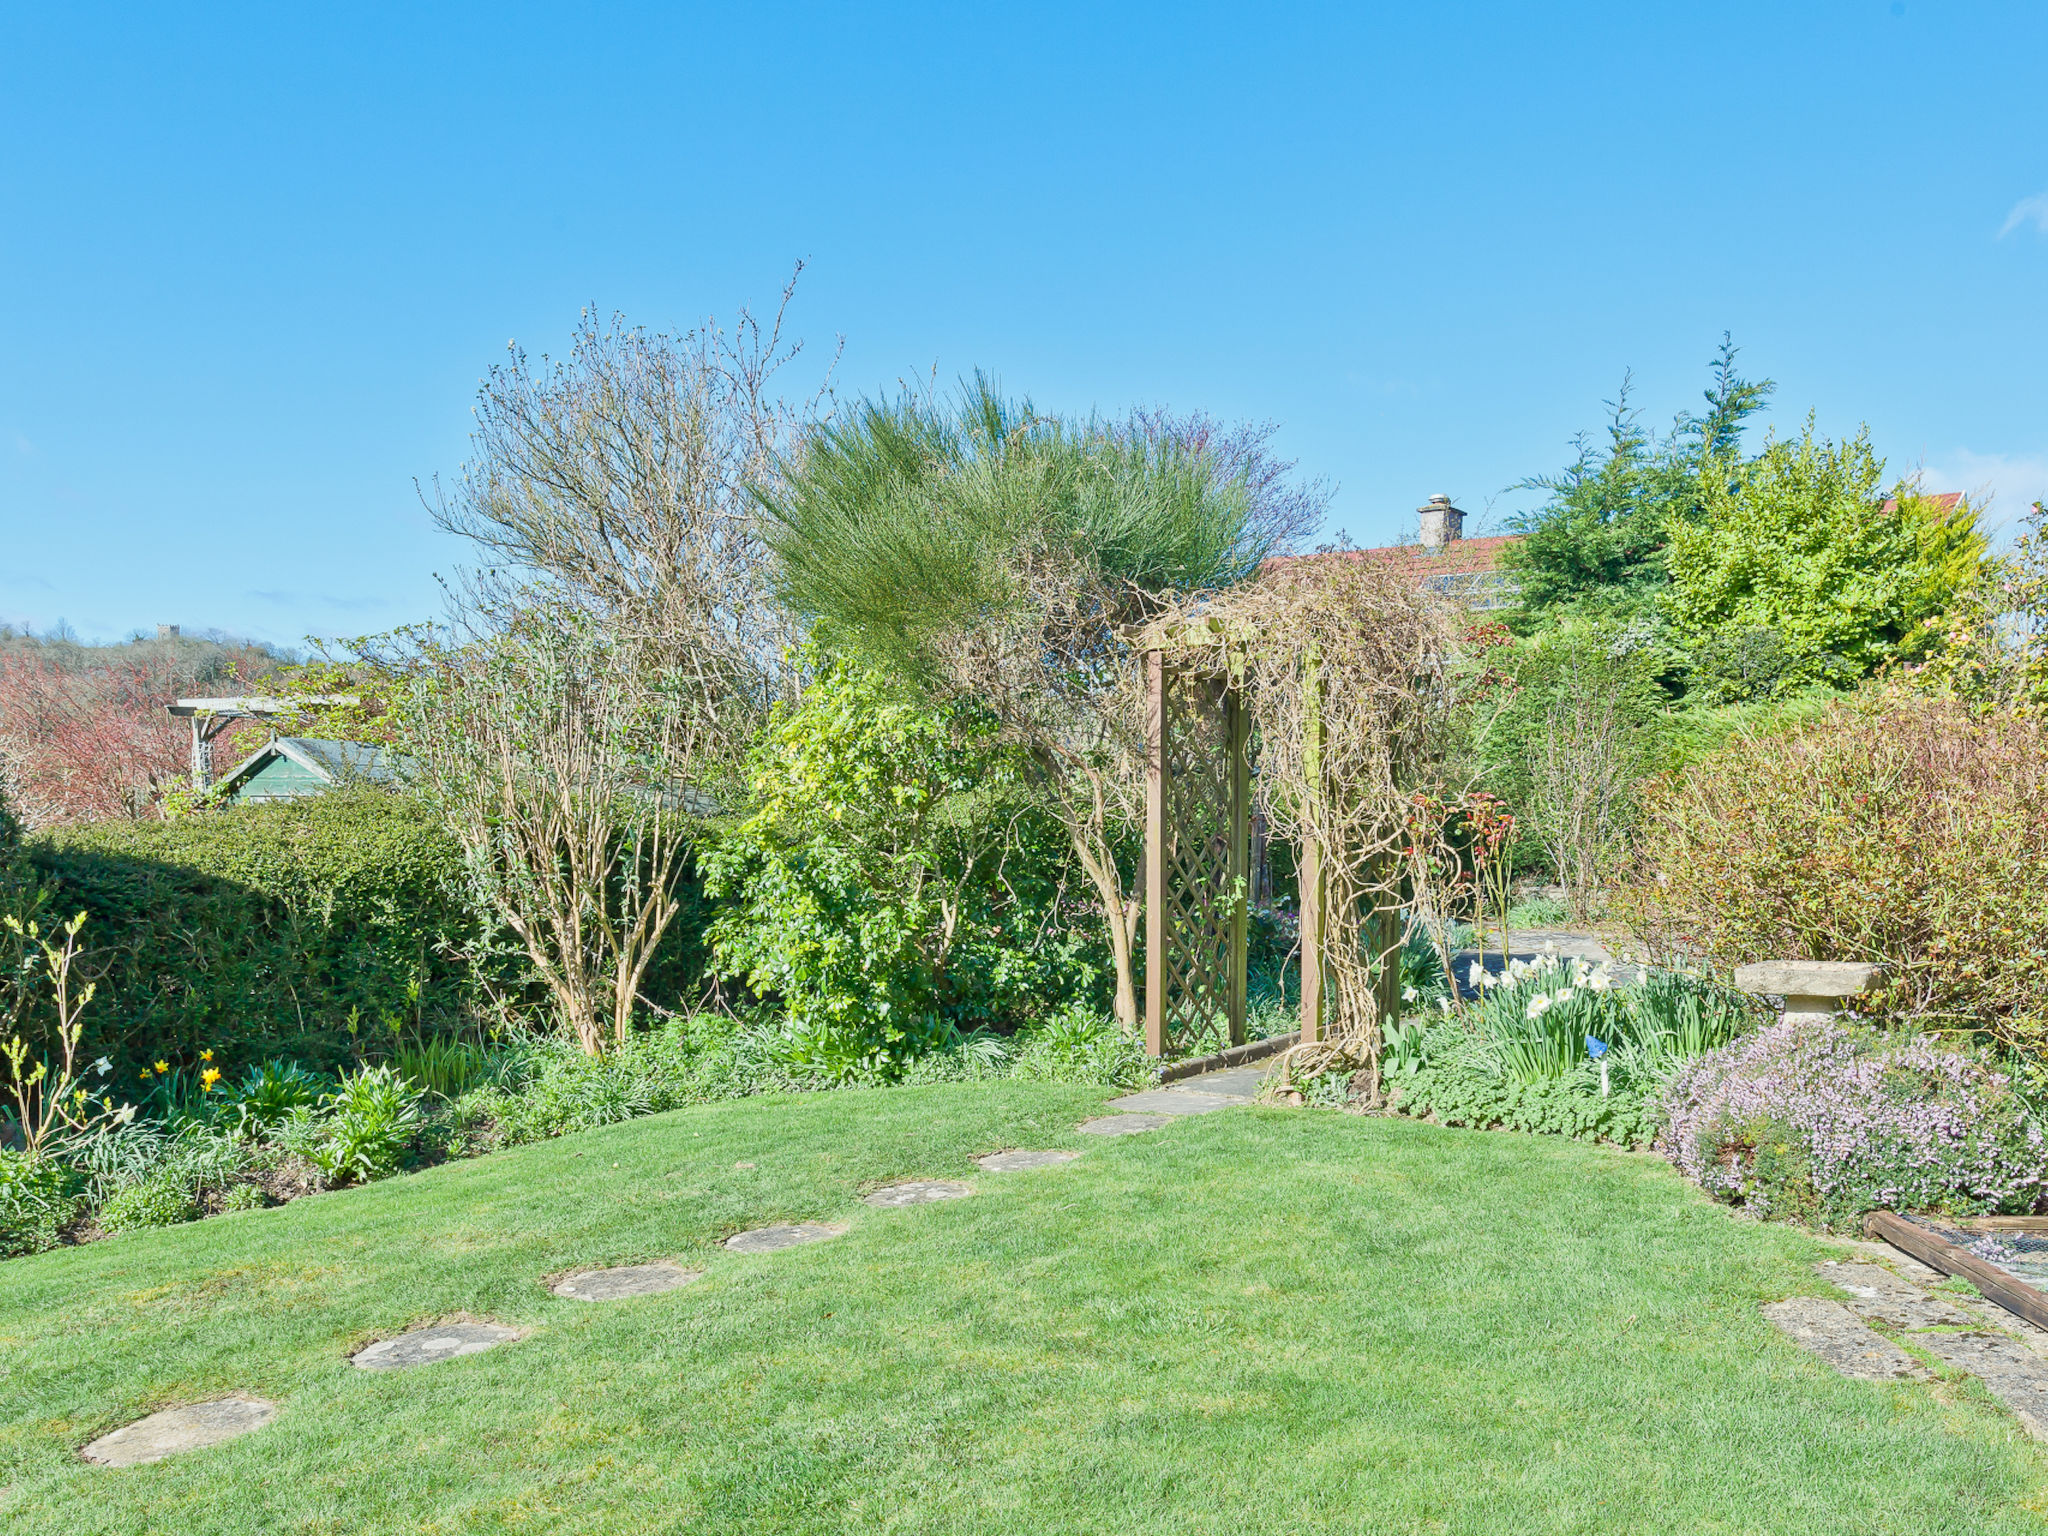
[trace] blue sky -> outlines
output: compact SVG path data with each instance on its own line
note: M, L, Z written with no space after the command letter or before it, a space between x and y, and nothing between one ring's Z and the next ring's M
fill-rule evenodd
M460 466L476 381L508 343L558 348L585 303L664 329L771 300L796 257L809 258L793 321L821 356L843 335L842 394L984 367L1046 407L1165 405L1278 423L1283 451L1338 486L1330 532L1389 543L1437 490L1499 523L1525 501L1503 488L1557 464L1629 367L1653 419L1694 402L1723 329L1781 386L1772 420L1793 429L1810 406L1830 435L1867 423L1896 471L1922 466L1936 488L1996 487L2006 516L2048 488L2048 5L2022 4L1137 6L33 7L0 0L0 618L107 638L162 621L274 640L365 632L431 614L462 550L428 525L413 482Z

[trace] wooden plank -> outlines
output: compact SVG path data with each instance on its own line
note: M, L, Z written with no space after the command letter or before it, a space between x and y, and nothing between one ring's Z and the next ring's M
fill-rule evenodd
M1250 827L1249 714L1240 688L1232 684L1225 694L1225 734L1228 831L1228 876L1233 902L1230 924L1226 1007L1229 1043L1236 1047L1245 1044L1248 983L1249 898L1252 870L1249 845Z
M2048 1216L1984 1216L1949 1220L1947 1224L1968 1230L2029 1232L2034 1233L2048 1233Z
M1293 1035L1281 1035L1232 1047L1205 1057L1175 1064L1162 1070L1159 1075L1160 1084L1170 1083L1211 1071L1243 1065L1260 1060L1295 1046L1298 1042Z
M1145 653L1147 705L1147 769L1145 862L1144 877L1146 920L1146 977L1144 1007L1146 1048L1153 1057L1164 1057L1168 1048L1167 950L1169 929L1166 895L1168 724L1164 653L1156 648Z
M1969 1281L1987 1298L2036 1326L2048 1329L2048 1295L1956 1246L1943 1237L1885 1210L1867 1214L1865 1225L1866 1235L1881 1239L1940 1271Z

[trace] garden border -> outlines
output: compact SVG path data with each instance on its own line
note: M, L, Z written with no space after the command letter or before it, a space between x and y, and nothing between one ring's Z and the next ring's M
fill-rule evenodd
M1944 1238L1889 1211L1874 1211L1865 1216L1865 1235L1878 1238L1945 1273L1970 1281L1989 1299L2035 1326L2048 1329L2048 1295L1949 1242Z
M1178 1081L1211 1071L1247 1064L1281 1052L1301 1043L1299 1035L1290 1033L1233 1046L1207 1056L1174 1064L1161 1070L1157 1081L1163 1084Z

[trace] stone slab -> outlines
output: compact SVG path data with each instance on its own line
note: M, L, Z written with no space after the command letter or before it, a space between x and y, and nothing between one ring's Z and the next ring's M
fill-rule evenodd
M686 1269L673 1263L657 1262L589 1271L566 1277L551 1287L552 1293L562 1297L591 1301L606 1301L658 1294L678 1289L700 1278L703 1271Z
M2048 1362L2017 1341L1994 1333L1980 1331L1965 1333L1913 1333L1910 1340L1947 1363L1977 1376L1991 1393L2010 1409L2033 1438L2048 1441Z
M1944 1327L1974 1327L1977 1320L1888 1270L1877 1265L1829 1261L1815 1266L1818 1274L1851 1294L1850 1308L1865 1319L1897 1331Z
M1270 1069L1265 1065L1254 1065L1221 1069L1181 1080L1159 1091L1211 1094L1250 1101L1255 1098L1260 1084Z
M1081 1153L1069 1150L1013 1150L986 1155L977 1159L978 1166L986 1171L994 1173L1026 1170L1062 1164L1079 1158Z
M390 1370L410 1368L482 1352L520 1337L519 1330L490 1323L447 1323L419 1329L368 1346L351 1357L356 1367L367 1370Z
M1084 1133L1103 1136L1120 1136L1150 1131L1171 1123L1173 1116L1159 1114L1128 1113L1099 1117L1082 1123L1077 1129Z
M1796 998L1821 998L1840 999L1859 996L1883 973L1883 965L1867 963L1788 960L1759 962L1737 967L1734 973L1735 986L1748 993Z
M1929 1373L1901 1347L1876 1333L1841 1303L1821 1297L1801 1296L1763 1306L1762 1315L1792 1339L1848 1377L1865 1380L1925 1379Z
M731 1251L741 1253L769 1253L835 1238L847 1230L844 1224L797 1223L772 1226L736 1234L725 1241L724 1246Z
M864 1197L864 1203L878 1208L897 1208L969 1197L974 1191L968 1185L951 1181L924 1180L907 1182L875 1190Z
M1195 1115L1238 1106L1250 1101L1243 1097L1171 1088L1141 1091L1110 1101L1107 1107L1121 1112L1157 1114L1171 1116Z
M176 1453L220 1443L262 1427L277 1415L277 1406L261 1399L239 1396L162 1410L104 1435L85 1446L80 1453L84 1459L104 1466L123 1467L156 1462Z

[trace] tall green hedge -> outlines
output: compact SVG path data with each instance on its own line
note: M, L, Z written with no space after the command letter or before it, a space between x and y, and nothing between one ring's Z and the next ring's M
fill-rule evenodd
M331 1066L392 1030L457 1024L476 984L463 955L478 931L460 895L460 852L430 812L408 798L368 788L159 822L105 823L57 829L24 840L28 861L49 892L52 913L88 912L85 970L99 988L88 1012L87 1050L132 1063L164 1058L188 1064L205 1048L228 1066L275 1055Z

